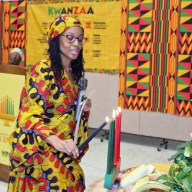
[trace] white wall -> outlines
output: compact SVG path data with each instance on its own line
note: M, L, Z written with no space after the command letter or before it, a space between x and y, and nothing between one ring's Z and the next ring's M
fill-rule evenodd
M154 137L170 139L184 141L191 139L190 134L192 131L192 117L184 117L180 116L161 113L153 112L148 112L129 110L122 110L122 132L140 135L150 136ZM117 108L118 104L118 75L103 74L97 73L86 73L85 77L88 79L88 86L86 91L86 95L91 97L92 103L92 108L89 123L89 128L96 128L100 126L104 121L106 116L112 117L112 110ZM91 94L93 90L95 92L92 94ZM104 127L108 129L108 126Z
M85 76L88 80L88 86L86 91L86 95L91 98L92 102L92 107L89 122L89 127L93 128L97 128L98 127L105 121L105 118L107 115L110 119L112 117L112 113L113 109L117 109L118 103L118 75L114 75L97 73L86 73ZM108 127L107 125L106 128Z

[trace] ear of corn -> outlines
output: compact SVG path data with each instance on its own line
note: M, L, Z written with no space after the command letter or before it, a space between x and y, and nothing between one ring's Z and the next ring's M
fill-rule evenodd
M144 177L138 180L135 184L136 185L140 183L148 182L149 181L149 177L147 176Z
M132 171L123 177L121 180L120 186L123 188L128 187L126 186L132 185L137 181L148 174L148 167L146 165L142 165L136 168Z
M148 169L147 176L154 172L155 170L155 166L151 164L148 164L146 165Z
M170 187L161 183L159 183L155 181L142 181L144 182L140 182L135 185L134 186L131 191L132 192L142 192L146 191L150 189L160 189L164 191L165 192L169 192L171 191Z

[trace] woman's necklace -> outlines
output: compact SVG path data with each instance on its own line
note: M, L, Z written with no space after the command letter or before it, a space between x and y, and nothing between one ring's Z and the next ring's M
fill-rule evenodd
M71 67L63 67L66 72L71 72Z

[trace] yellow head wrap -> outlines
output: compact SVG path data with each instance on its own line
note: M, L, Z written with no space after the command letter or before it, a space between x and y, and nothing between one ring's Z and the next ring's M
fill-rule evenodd
M49 42L56 37L61 34L68 29L75 26L79 26L79 27L83 28L83 27L80 21L73 17L64 15L65 14L63 14L59 16L55 18L55 19L51 24L48 30L48 42Z

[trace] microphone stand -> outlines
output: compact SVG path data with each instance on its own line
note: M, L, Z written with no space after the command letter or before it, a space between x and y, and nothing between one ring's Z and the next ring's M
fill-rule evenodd
M83 77L81 77L78 82L78 91L77 104L75 114L75 119L76 123L78 121L80 117L80 113L83 99L84 99L84 93L87 87L87 79Z
M80 122L81 118L81 116L83 104L82 103L84 102L82 102L84 98L84 93L87 87L87 79L83 77L81 77L78 82L78 90L77 103L75 112L75 116L74 118L76 122L76 125L74 135L74 140L75 144L77 142L77 138L79 127Z

